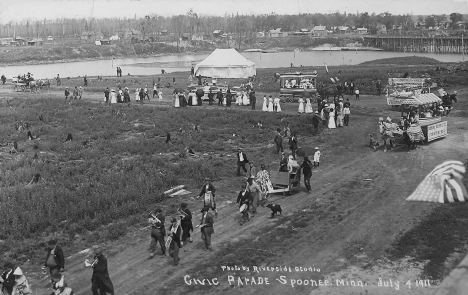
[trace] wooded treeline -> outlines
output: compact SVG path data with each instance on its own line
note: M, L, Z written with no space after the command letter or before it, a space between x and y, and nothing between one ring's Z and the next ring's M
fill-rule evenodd
M107 37L129 28L141 31L144 36L156 34L163 30L176 34L187 33L201 33L210 34L217 29L226 32L236 32L249 33L279 28L285 31L291 31L303 28L312 28L317 25L324 25L328 28L335 26L365 27L369 29L381 24L385 25L387 29L392 29L393 25L402 26L403 30L413 30L417 21L424 22L427 27L448 23L455 28L458 22L463 20L463 15L455 12L449 15L415 16L409 14L403 15L394 15L387 12L379 14L365 12L356 14L348 13L284 15L271 14L257 15L241 15L227 14L222 17L216 16L206 16L198 15L191 10L185 14L168 17L153 15L148 15L142 18L73 19L63 18L52 20L26 20L18 22L11 22L0 25L0 37L9 37L19 36L26 37L45 37L49 36L60 37L78 36L85 31L102 31Z

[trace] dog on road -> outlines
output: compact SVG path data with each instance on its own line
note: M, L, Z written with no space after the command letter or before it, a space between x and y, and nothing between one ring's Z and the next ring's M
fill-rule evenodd
M273 218L279 214L280 215L282 215L282 210L280 205L276 204L270 204L266 205L266 207L272 209L270 210L272 211L271 218Z

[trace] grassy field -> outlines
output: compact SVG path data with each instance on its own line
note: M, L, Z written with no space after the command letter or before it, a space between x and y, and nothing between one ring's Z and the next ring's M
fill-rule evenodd
M216 112L206 109L181 109L155 108L135 105L111 107L87 102L72 102L40 98L35 100L15 99L1 105L0 136L2 144L10 143L0 149L3 166L0 174L2 195L2 202L0 206L0 239L5 241L0 245L7 256L23 261L32 257L33 249L38 246L26 242L44 238L52 233L58 233L67 245L72 245L76 235L87 235L87 242L117 238L125 234L126 226L121 225L109 228L99 234L90 234L104 225L122 221L128 226L145 220L141 213L146 211L163 200L162 192L173 186L183 184L198 188L206 176L216 180L234 175L234 164L230 165L228 154L232 154L239 145L251 148L252 157L269 152L268 144L272 142L273 130L280 126L277 114L257 113L256 117L246 116L246 112L232 109ZM292 117L290 126L301 135L312 135L312 129L298 129L297 125L306 124L306 117ZM186 145L198 153L207 153L205 161L194 161L183 154ZM26 130L16 131L14 125L27 122L30 126L29 130L39 139L28 141ZM170 131L174 144L165 145L165 133ZM19 153L8 154L15 140L18 144ZM38 183L28 184L36 173L44 179ZM260 129L253 128L260 119L266 128ZM194 124L200 125L202 132L192 132ZM73 135L73 141L65 142L68 133ZM183 133L176 132L180 128L184 129Z

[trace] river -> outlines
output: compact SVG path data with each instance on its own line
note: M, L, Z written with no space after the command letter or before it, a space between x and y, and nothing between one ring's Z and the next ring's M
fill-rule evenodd
M43 78L51 79L60 74L60 78L84 76L109 76L116 75L116 67L121 67L124 75L153 75L160 74L162 69L169 73L179 71L188 71L194 65L209 55L205 54L203 55L182 55L164 56L141 58L127 58L107 60L101 60L77 62L69 62L48 64L13 66L5 66L0 69L0 74L4 74L8 78L29 72L33 73L36 79ZM303 51L301 52L280 52L270 53L248 52L241 53L246 58L256 63L257 68L268 68L289 67L291 63L295 66L324 66L325 62L328 66L351 65L355 65L367 61L385 58L409 56L420 56L433 58L443 62L462 62L462 56L458 54L412 53L395 52L373 51Z

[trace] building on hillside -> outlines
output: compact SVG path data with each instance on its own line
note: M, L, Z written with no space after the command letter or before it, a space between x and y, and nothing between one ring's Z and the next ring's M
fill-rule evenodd
M13 38L1 38L0 41L0 45L5 46L11 45L11 42L13 42Z
M385 25L383 24L378 24L376 28L376 33L379 34L387 34L387 29Z
M217 30L219 29L215 30L214 29L213 34L212 32L214 38L222 37L220 36L223 35L223 31L221 30Z
M415 26L417 30L418 29L421 30L425 30L426 28L426 23L422 21L418 21Z
M166 30L161 30L160 33L160 35L165 36L169 35L169 31L165 29Z
M43 43L43 39L39 38L35 38L37 39L32 39L27 41L27 44L31 46L40 45L44 44Z
M465 30L467 27L467 23L464 21L458 21L456 24L456 28L459 29Z
M357 28L356 31L356 33L360 35L364 35L368 34L368 29L366 28Z
M19 46L23 46L27 45L27 41L26 39L19 36L15 37L13 42L15 43L11 45Z
M143 38L142 33L138 30L132 29L128 28L130 29L127 29L118 36L122 39L129 40L136 40L140 41L144 39Z
M343 34L350 33L351 32L349 27L347 26L339 26L338 28L338 32L339 34Z
M195 33L194 35L193 33L191 40L194 41L203 41L204 39L204 34L202 33Z
M111 41L117 41L121 38L117 35L119 34L116 34L109 37L110 42Z
M264 38L265 37L265 33L263 32L256 32L256 38Z
M54 40L53 36L49 35L47 38L47 41L53 41Z
M270 38L276 38L283 37L283 33L281 28L276 28L278 29L269 30L267 35L269 39Z
M314 36L319 37L327 37L328 33L328 32L325 26L315 26L313 30L314 34Z

